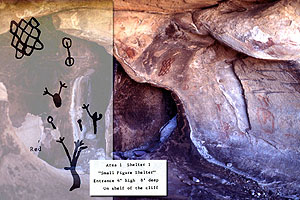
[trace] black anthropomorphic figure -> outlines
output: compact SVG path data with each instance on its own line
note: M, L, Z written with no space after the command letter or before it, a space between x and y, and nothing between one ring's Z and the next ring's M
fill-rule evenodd
M58 93L56 93L53 95L50 93L49 92L47 88L48 87L45 87L45 91L44 91L43 95L47 95L47 94L53 98L53 101L56 107L59 108L61 106L62 102L60 95L62 88L67 88L66 83L62 83L60 80L60 88Z
M73 158L71 158L71 157L68 150L63 141L64 141L65 138L64 137L60 137L56 142L61 143L65 151L67 156L70 163L70 167L66 167L63 169L68 170L70 170L73 178L73 184L69 191L71 191L77 188L80 188L81 181L79 176L77 172L76 171L76 167L78 159L82 150L87 148L87 146L83 146L84 144L82 140L80 142L78 139L75 143L75 148L73 154Z
M89 104L85 105L84 103L82 108L87 110L87 112L90 117L91 119L92 117L94 129L94 134L98 133L97 132L97 121L101 120L102 116L102 114L100 113L98 118L98 114L96 111L92 116L91 113L89 111L88 106L89 108Z

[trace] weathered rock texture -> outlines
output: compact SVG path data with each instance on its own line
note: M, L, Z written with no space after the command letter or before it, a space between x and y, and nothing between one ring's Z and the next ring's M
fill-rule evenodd
M283 60L299 60L299 1L247 1L243 3L239 1L229 1L204 10L193 10L182 6L191 12L180 9L181 14L177 15L170 14L178 11L177 7L168 9L158 8L166 1L150 2L147 6L139 5L132 0L121 3L114 15L114 54L131 78L139 82L145 82L173 91L177 96L186 118L184 125L189 126L191 139L200 154L209 161L248 177L267 187L280 196L299 197L300 188L299 167L300 163L299 144L299 64L295 61L291 62L275 61L266 61L248 57L243 54L262 59ZM80 12L66 11L53 16L56 28L78 37L87 38L89 25L84 25L101 13L94 10L89 18L88 10L84 9ZM93 31L91 40L104 44L106 40L101 40L103 32L101 29ZM76 21L81 25L69 23L72 16L76 16ZM4 19L9 21L15 18L10 16ZM178 4L174 1L167 4L172 5ZM3 30L8 31L7 22ZM19 118L15 123L22 123ZM28 16L33 14L29 12Z
M300 58L300 41L299 36L300 32L299 28L300 24L300 8L299 1L292 1L285 0L281 1L272 1L260 3L252 3L245 1L227 1L216 8L208 9L204 11L195 12L195 21L198 26L204 26L215 38L236 50L257 58L277 60L294 60Z
M286 62L270 62L247 58L217 42L205 33L206 26L196 27L190 14L171 17L166 15L131 12L116 12L115 17L115 54L127 72L133 79L166 88L176 93L183 105L191 130L191 138L201 155L211 162L215 163L252 178L262 184L268 185L272 190L284 195L296 195L299 190L299 180L296 175L299 171L298 131L300 127L297 123L299 110L298 75L299 65ZM282 57L288 54L281 52Z
M0 34L7 32L9 29L11 20L19 21L21 18L39 17L59 12L66 10L77 9L89 9L112 10L112 0L91 0L87 2L79 0L64 1L58 0L47 0L37 1L27 0L21 1L15 0L11 1L9 0L5 0L0 2L0 24L2 25L0 28Z
M197 9L202 8L213 6L218 4L218 0L174 0L172 1L164 0L114 0L114 10L119 11L132 11L147 12L152 13L156 12L165 13L179 13L184 11L186 12Z
M198 154L198 153L190 139L188 129L183 130L184 128L184 115L179 114L177 118L178 125L167 141L156 150L150 153L145 154L137 158L143 160L152 160L163 159L168 160L168 196L162 199L199 199L203 200L220 199L280 199L279 195L271 192L260 186L254 181L248 179L222 167L210 163ZM115 197L116 200L130 200L130 197ZM137 199L141 200L150 199L146 197Z

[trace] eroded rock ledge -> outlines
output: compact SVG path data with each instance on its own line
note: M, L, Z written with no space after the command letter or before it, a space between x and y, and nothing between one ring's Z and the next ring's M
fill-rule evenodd
M299 30L300 18L300 9L298 1L290 1L284 0L282 1L270 1L266 3L250 3L246 1L227 1L219 6L208 10L195 12L195 21L198 26L204 26L215 38L236 50L244 53L250 56L262 59L279 60L296 60L300 58L299 52L300 48Z

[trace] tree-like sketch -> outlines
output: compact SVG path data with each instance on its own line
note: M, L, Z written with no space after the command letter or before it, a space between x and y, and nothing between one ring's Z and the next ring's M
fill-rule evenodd
M83 146L84 144L82 140L81 141L77 140L78 141L74 142L75 146L72 159L71 157L68 150L63 141L64 141L65 138L64 137L60 137L56 142L61 143L65 151L67 156L70 163L70 167L66 167L63 169L68 170L70 170L73 178L73 184L69 191L71 191L77 188L80 188L81 181L79 176L77 172L76 171L76 167L78 159L82 150L88 148L87 146Z

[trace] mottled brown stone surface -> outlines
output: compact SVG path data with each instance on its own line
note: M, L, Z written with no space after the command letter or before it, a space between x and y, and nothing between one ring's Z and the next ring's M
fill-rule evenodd
M15 0L11 1L9 0L5 0L0 2L0 24L2 25L0 28L0 34L7 32L9 29L11 20L19 21L21 18L39 17L55 13L66 10L75 9L105 9L112 10L112 1L108 0L91 0L87 1L75 0L68 1L64 0L41 0L37 1L27 0L20 0L22 1Z
M163 13L176 13L184 11L188 11L201 8L217 5L218 1L216 0L174 0L170 1L166 0L140 0L142 1L136 0L114 0L114 10L122 10L129 11L127 10L135 11L139 11L152 13L156 12Z
M246 175L262 183L266 182L271 183L276 180L283 181L279 184L272 183L269 187L275 190L282 188L280 192L290 195L297 194L299 180L293 175L298 173L298 162L299 158L297 138L299 128L297 124L299 108L299 94L297 90L298 81L295 77L299 68L297 65L284 62L271 62L252 59L245 57L215 41L199 28L187 29L187 24L179 21L177 17L169 18L153 14L149 15L129 12L126 18L116 15L115 26L123 26L123 32L115 35L115 51L118 59L131 77L141 82L146 82L169 89L177 94L183 105L191 130L191 138L199 153L211 162L224 166L238 173ZM131 18L141 22L141 26L146 34L138 31L130 31ZM138 50L133 59L124 50L128 47ZM147 41L147 45L143 46L134 41L143 40L144 36ZM143 19L159 18L151 23ZM190 20L191 27L194 21ZM239 68L241 64L245 69ZM268 103L267 97L271 103ZM152 42L149 38L153 38Z

